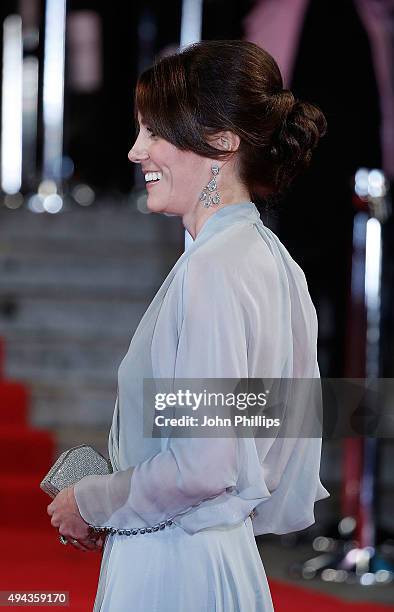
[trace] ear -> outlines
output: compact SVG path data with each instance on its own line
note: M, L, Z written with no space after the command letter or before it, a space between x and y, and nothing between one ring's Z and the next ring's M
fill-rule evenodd
M215 134L210 137L208 141L210 145L218 149L222 150L226 150L230 153L231 152L235 153L238 149L240 144L240 140L239 136L230 131L223 131Z

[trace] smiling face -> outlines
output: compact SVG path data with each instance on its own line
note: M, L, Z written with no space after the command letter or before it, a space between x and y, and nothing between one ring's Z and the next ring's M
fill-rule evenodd
M164 212L183 216L198 205L201 192L204 187L212 177L211 168L214 160L197 155L190 151L183 151L167 141L153 134L149 126L144 124L139 114L140 131L137 138L128 155L130 161L141 164L141 169L145 177L148 194L147 205L152 212ZM159 179L151 181L152 178Z

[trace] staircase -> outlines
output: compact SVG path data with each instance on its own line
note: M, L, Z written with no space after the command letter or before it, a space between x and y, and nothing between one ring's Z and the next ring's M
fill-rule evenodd
M33 213L28 210L0 209L0 337L4 338L7 349L5 377L26 384L29 389L30 402L29 421L33 426L52 430L56 437L58 451L83 442L94 443L100 450L105 450L109 425L111 421L116 393L117 369L127 349L133 333L147 306L183 249L183 229L179 219L155 214L142 214L129 204L102 201L89 208L74 208L55 215Z
M41 430L30 426L28 419L29 393L25 385L16 381L0 379L0 408L1 412L0 427L0 524L4 527L15 527L27 524L27 513L29 525L37 525L49 522L45 510L48 503L48 498L39 488L39 483L52 464L55 450L54 437L49 431ZM1 353L4 356L4 348Z

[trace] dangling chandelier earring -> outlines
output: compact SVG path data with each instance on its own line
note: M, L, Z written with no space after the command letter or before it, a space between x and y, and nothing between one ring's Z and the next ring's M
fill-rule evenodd
M203 203L204 207L216 206L220 204L220 195L218 191L217 183L216 178L219 173L220 167L216 164L211 167L213 177L201 193L200 197L200 201Z

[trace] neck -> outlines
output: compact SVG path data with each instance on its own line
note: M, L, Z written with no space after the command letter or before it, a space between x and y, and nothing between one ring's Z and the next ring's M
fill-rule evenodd
M250 195L244 187L239 185L237 188L229 190L226 193L219 188L221 199L221 203L216 206L214 205L207 208L199 200L194 207L183 215L182 220L184 226L194 240L207 219L217 211L227 206L243 202L251 201Z

